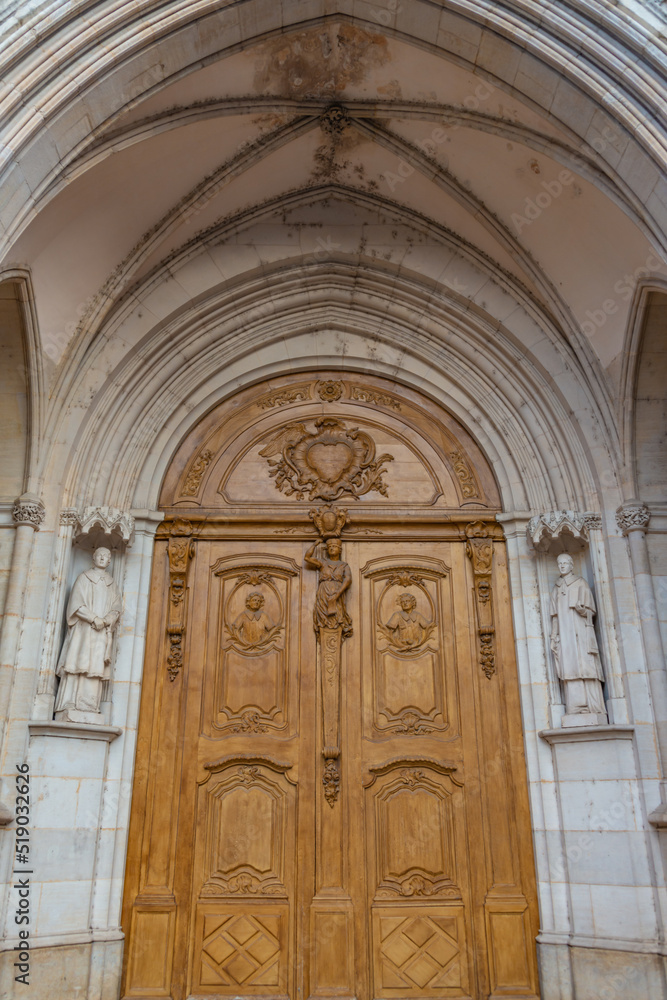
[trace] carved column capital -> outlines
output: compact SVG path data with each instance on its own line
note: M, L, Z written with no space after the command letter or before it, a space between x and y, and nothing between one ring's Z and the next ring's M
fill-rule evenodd
M651 515L649 509L645 504L638 502L632 502L621 505L616 512L616 518L617 524L623 535L627 535L631 531L638 530L645 531L648 527Z
M13 506L12 515L14 521L17 526L25 524L31 526L35 531L39 529L45 517L45 507L41 499L35 495L27 493L16 499Z
M78 510L72 507L68 507L61 510L59 522L61 526L72 527L76 526L79 518Z

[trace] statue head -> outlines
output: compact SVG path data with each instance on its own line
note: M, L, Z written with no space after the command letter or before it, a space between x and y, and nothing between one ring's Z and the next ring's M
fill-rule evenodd
M572 557L566 553L561 553L557 558L558 571L564 576L574 571L574 563Z
M336 560L340 559L342 548L342 544L340 538L329 538L326 542L326 550L329 557Z
M106 569L110 563L111 559L111 553L109 549L105 547L98 547L93 554L93 563L95 567L102 569Z
M252 611L257 611L262 608L265 602L264 596L259 592L251 592L246 598L246 607Z
M416 607L417 602L415 596L409 592L404 592L399 595L397 602L403 611L410 612Z

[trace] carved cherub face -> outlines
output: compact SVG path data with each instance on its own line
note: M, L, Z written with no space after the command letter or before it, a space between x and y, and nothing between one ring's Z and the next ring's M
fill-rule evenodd
M111 559L111 554L109 549L105 547L99 547L94 551L93 558L93 563L95 567L102 569L106 569L110 563Z
M265 602L264 596L258 592L251 592L246 599L246 607L253 612L257 611L262 608Z
M563 553L558 556L557 561L558 569L563 576L573 571L574 567L574 564L571 556L566 553Z
M399 597L397 601L402 610L409 613L416 607L416 599L412 593L402 593Z
M326 541L326 547L327 553L330 558L338 560L340 558L342 550L342 545L340 540L336 538L331 538Z

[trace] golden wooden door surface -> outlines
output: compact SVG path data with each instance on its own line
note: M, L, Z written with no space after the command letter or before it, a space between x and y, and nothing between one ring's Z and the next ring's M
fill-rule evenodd
M537 996L534 937L537 931L535 885L504 542L481 484L477 502L437 519L423 506L354 509L339 532L351 582L343 597L353 632L336 640L332 630L317 630L312 616L322 576L304 559L319 537L301 504L234 507L193 506L192 478L204 499L211 458L175 469L169 512L156 546L131 824L123 923L126 936L124 997L214 997L465 998ZM331 481L348 430L328 403L325 429L310 424L311 461ZM328 482L314 509L339 513L351 507L344 494L331 500ZM254 475L244 437L239 445L251 491ZM287 441L281 429L283 453L296 449L293 412ZM400 498L400 469L391 481ZM341 700L333 720L334 690ZM279 429L286 417L270 415Z

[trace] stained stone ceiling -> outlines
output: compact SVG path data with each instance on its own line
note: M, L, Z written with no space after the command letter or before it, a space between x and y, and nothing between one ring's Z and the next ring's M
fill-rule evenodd
M115 36L105 36L103 4L93 4L86 44L60 32L76 57L58 56L59 33L43 31L53 74L40 92L43 103L16 125L10 143L25 186L5 204L4 265L30 268L40 332L51 377L77 335L93 337L109 308L147 282L203 234L238 248L239 272L279 259L276 243L294 242L294 256L322 260L344 257L380 265L384 259L420 274L427 241L452 242L496 273L500 282L521 290L565 331L576 351L598 359L612 394L616 391L637 281L645 273L662 278L659 172L638 150L627 123L591 103L601 72L587 52L576 66L561 63L547 36L532 41L518 20L514 40L482 31L474 4L388 3L327 5L323 17L307 18L316 3L286 3L282 26L263 31L266 4L228 5L255 14L242 43L227 21L205 18L202 4L179 5L179 16L208 56L191 60L179 32L158 31L157 7L174 17L177 4L138 4L121 46L104 62ZM579 35L596 47L598 28L581 14L582 4L560 5L577 9ZM444 24L449 6L471 11L470 19ZM465 296L471 289L455 279L448 286ZM26 67L20 86L29 94L32 79ZM340 233L356 225L356 245ZM30 73L39 75L36 44ZM644 129L654 120L654 110L645 111ZM617 57L608 38L608 65ZM656 140L644 144L659 159ZM508 3L506 11L536 5ZM87 67L99 60L96 77ZM113 74L126 69L122 84Z

